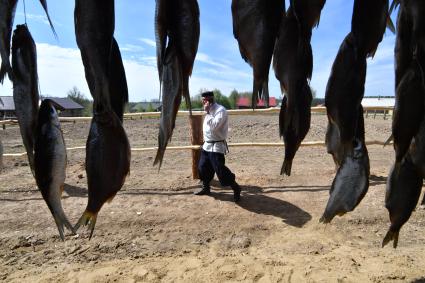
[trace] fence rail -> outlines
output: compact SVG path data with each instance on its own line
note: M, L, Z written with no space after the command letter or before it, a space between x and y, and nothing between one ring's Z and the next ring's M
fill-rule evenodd
M277 142L273 143L269 142L246 142L244 143L228 143L228 146L233 148L244 147L284 147L284 142ZM200 145L188 145L186 146L168 146L166 150L168 151L195 150L200 148ZM306 147L325 146L325 142L321 141L309 141L301 143L300 147ZM131 151L136 152L156 151L159 147L147 147L143 148L131 148ZM386 145L385 141L374 140L366 141L366 145L382 145L382 146ZM22 153L15 153L3 154L4 157L18 157L25 156L26 152ZM86 146L79 146L67 148L67 151L84 150ZM393 144L391 142L387 144Z
M280 108L269 108L265 109L246 109L228 110L228 115L253 115L272 114L280 112ZM151 118L160 117L161 112L142 112L138 113L124 113L124 119L136 119ZM59 117L60 122L72 122L87 121L91 121L92 117ZM372 107L363 107L364 112L371 111L392 111L394 107L378 107L374 106ZM3 126L3 128L7 125L17 125L17 120L10 119L0 121L0 126ZM326 113L326 107L320 106L316 107L311 107L311 113ZM178 111L177 117L178 116L182 117L189 116L189 111ZM205 113L202 111L192 111L192 115L202 115Z

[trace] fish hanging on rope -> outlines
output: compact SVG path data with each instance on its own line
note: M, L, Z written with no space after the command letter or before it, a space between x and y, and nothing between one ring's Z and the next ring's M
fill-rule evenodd
M189 78L192 72L194 62L197 52L200 34L199 11L199 7L196 0L156 0L155 23L155 29L157 57L157 63L162 99L160 125L158 137L158 150L154 161L154 165L159 164L159 168L161 167L166 147L172 136L178 109L180 106L182 96L185 98L186 104L191 112L191 107L189 89Z
M86 158L85 163L87 175L88 189L88 204L83 214L74 227L76 232L81 225L88 226L90 233L89 239L92 237L98 214L104 203L112 201L116 194L121 189L130 170L130 163L131 155L129 142L121 122L115 112L111 111L105 111L101 113L95 113L92 120L90 128L89 135L86 145Z
M420 128L418 132L415 136L410 146L408 154L413 163L419 171L423 178L424 176L425 178L425 119L422 119L422 122ZM425 194L422 199L421 204L423 207L425 204Z
M74 227L76 232L81 225L88 226L90 233L90 238L92 237L99 212L104 203L111 200L122 187L130 170L130 147L128 139L122 124L123 113L125 104L128 100L128 92L124 68L118 45L113 36L115 22L114 1L93 0L89 1L83 0L76 0L74 16L77 41L81 54L85 70L86 79L93 99L93 117L86 146L86 169L88 185L88 203L86 209Z
M17 2L17 0L0 0L0 54L1 58L0 75L0 83L4 84L3 83L5 75L8 74L9 79L12 80L13 77L12 70L9 59L10 55L10 45L12 33L14 19Z
M344 158L339 160L337 159L339 163L336 175L332 183L330 191L330 196L323 214L319 221L323 223L330 223L336 215L341 216L348 212L353 211L358 204L359 204L366 194L369 186L370 163L369 162L368 152L365 143L364 120L362 107L359 113L358 122L352 155L336 156L336 158Z
M423 16L425 12L425 2L416 0L402 1L394 0L392 6L400 5L397 20L397 32L395 52L396 101L392 126L392 134L394 139L395 163L390 171L386 190L385 205L389 213L391 225L382 242L382 247L393 240L393 248L397 247L401 227L407 222L416 206L419 199L425 175L425 162L424 158L425 148L425 77L424 73L425 63L425 20Z
M418 132L424 116L425 110L425 86L422 71L419 62L416 60L412 60L412 66L408 69L407 69L396 90L396 96L392 126L392 133L394 144L393 143L396 156L396 169L407 152L414 137Z
M292 163L296 153L301 143L309 131L311 119L311 103L313 98L309 84L312 75L313 63L313 56L310 42L312 33L312 29L320 16L321 9L325 2L321 0L312 1L309 6L301 0L292 2L286 14L281 21L279 33L274 50L273 57L273 68L277 79L279 80L281 89L285 96L282 102L279 118L279 124L280 134L283 138L285 145L285 155L283 164L281 170L281 174L291 175ZM298 17L296 15L295 8L299 8Z
M114 4L114 0L101 1L103 0L76 0L74 15L75 28L77 43L80 50L82 59L84 66L86 79L92 96L94 100L93 107L93 112L100 112L111 109L110 95L110 82L109 78L111 61L110 57L113 44L113 37L115 25Z
M411 143L409 150L400 162L395 164L390 171L386 190L385 205L388 210L391 224L389 229L382 242L383 247L393 240L393 247L396 248L398 244L399 234L401 227L407 222L415 208L419 199L423 183L423 179L425 175L425 119L422 119L420 127L417 133Z
M387 25L389 13L388 0L375 0L369 1L355 0L354 4L351 28L350 32L345 38L339 49L337 56L333 64L330 77L326 88L325 101L328 119L328 129L326 135L326 143L328 152L332 155L338 170L332 185L330 196L324 213L320 221L326 223L330 222L335 216L354 210L367 192L369 184L369 158L364 139L364 125L363 110L361 103L363 98L367 64L366 57L373 57L385 31Z
M290 5L293 9L294 16L295 16L299 24L301 29L305 36L308 36L308 34L311 34L311 30L319 25L320 18L321 12L325 4L326 0L290 0Z
M20 131L27 154L30 167L34 176L34 140L38 114L39 104L38 76L37 71L37 61L36 46L32 37L26 25L17 25L12 37L12 65L14 77L13 82L13 97L15 106L15 110L19 125Z
M110 86L110 100L111 106L113 110L121 121L123 121L123 116L124 110L129 98L128 93L128 89L125 71L121 55L117 41L113 38L111 53L110 58L111 59L110 66L109 82Z
M390 217L391 225L382 242L382 246L384 246L393 240L393 247L396 248L398 243L399 233L401 228L407 221L410 218L411 214L416 206L420 196L423 182L423 178L418 169L414 166L409 158L405 158L397 168L393 167L390 172L388 179L385 200L385 207L388 209Z
M34 148L34 157L35 177L37 185L48 207L52 214L58 229L61 239L64 240L64 226L74 234L76 233L67 218L62 207L61 198L66 176L66 172L67 156L65 143L56 110L53 103L50 99L44 99L41 104L38 117Z
M238 42L241 56L253 69L253 81L252 108L256 107L258 99L264 99L267 108L269 105L269 92L268 88L269 72L272 56L282 17L285 11L285 1L279 0L232 0L233 35Z

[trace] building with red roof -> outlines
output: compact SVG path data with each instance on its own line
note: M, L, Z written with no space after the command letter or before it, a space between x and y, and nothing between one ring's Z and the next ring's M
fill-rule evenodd
M252 108L250 98L246 97L239 97L236 103L237 110L238 109L248 109ZM277 99L274 97L269 97L269 107L276 107L277 105ZM265 105L265 101L262 99L260 99L257 103L257 107L255 108L266 108Z

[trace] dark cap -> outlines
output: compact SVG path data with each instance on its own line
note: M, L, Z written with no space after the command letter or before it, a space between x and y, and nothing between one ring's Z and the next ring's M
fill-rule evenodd
M206 91L208 92L203 92L201 95L201 96L206 98L209 97L214 97L214 93L211 91Z

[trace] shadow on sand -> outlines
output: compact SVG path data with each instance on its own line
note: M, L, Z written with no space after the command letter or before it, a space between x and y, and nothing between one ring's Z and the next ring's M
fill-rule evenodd
M370 187L379 185L386 184L387 180L387 177L374 175L372 173L369 178L369 185Z
M65 191L68 196L68 197L83 197L87 196L88 193L87 188L83 187L79 187L67 184L64 184L64 193ZM66 198L67 196L63 196L63 198Z
M19 202L28 201L43 200L43 198L40 191L38 189L36 190L31 190L19 191L7 192L10 193L31 193L31 197L25 198L26 197L20 198L4 198L0 197L0 202ZM64 192L68 195L62 195L62 199L66 199L72 197L83 197L87 196L87 189L82 187L73 186L68 184L64 184ZM36 197L33 196L36 195Z
M241 199L237 204L242 208L258 214L269 215L281 218L283 222L289 225L300 228L312 219L311 215L302 209L288 202L279 199L266 196L263 191L263 188L255 186L245 186L241 185L242 190ZM233 193L219 193L213 191L211 196L218 200L225 201L233 201Z

